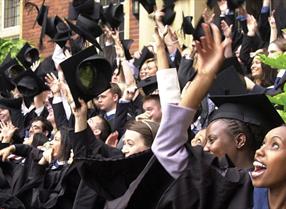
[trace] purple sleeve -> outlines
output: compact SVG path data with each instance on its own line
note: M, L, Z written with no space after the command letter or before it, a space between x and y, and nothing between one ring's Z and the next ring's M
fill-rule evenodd
M190 125L196 111L189 109L185 108L175 105L168 104L164 109L161 123L158 132L152 145L152 150L159 161L171 176L175 178L178 178L186 168L188 164L188 152L185 147L185 143L187 142L187 130Z

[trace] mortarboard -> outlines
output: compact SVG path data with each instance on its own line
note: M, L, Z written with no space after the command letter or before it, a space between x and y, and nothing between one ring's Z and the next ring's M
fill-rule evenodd
M45 78L44 78L48 73L52 73L57 76L57 71L55 67L55 64L52 58L52 54L51 56L45 58L39 65L34 72L35 72L35 73L41 80L45 82Z
M73 0L72 5L74 9L78 15L80 14L84 15L82 14L88 14L92 13L92 12L94 8L94 0Z
M142 88L144 93L146 94L144 95L148 95L155 91L155 90L159 88L158 87L156 76L153 76L149 77L145 79L140 81L137 85L138 88Z
M154 8L156 5L156 1L154 0L139 0L139 4L140 2L144 8L149 14L153 12L154 12Z
M243 94L245 95L221 96L214 96L210 98L219 108L213 112L211 116L210 121L211 122L217 119L223 118L230 119L234 119L250 124L258 126L264 130L265 134L270 130L283 124L284 122L271 103L267 97L263 94Z
M71 1L69 4L68 14L68 18L66 19L72 20L76 20L79 14L77 13Z
M202 23L204 23L204 21L203 17L201 17L195 27L193 34L193 39L196 40L200 40L200 37L204 36L204 32L202 28Z
M124 51L126 59L128 60L132 59L132 57L129 50L131 46L134 41L135 40L129 39L123 39L125 40L121 40L121 41Z
M105 24L111 25L109 26L114 29L114 28L118 28L119 26L122 22L124 18L123 5L119 3L114 6L111 2L108 7L104 10L103 15L103 17Z
M18 76L15 79L15 81L17 88L21 94L25 97L29 97L30 98L35 96L39 94L44 91L49 90L48 86L46 86L42 80L32 71L28 69L24 72L23 72Z
M7 109L11 110L16 109L20 110L21 108L22 102L22 98L10 98L0 97L0 108Z
M134 63L133 63L135 67L137 67L140 71L140 69L146 60L151 59L149 58L154 58L154 54L145 46L144 46L141 52L141 54L139 58L134 60Z
M21 49L16 56L17 60L27 69L30 68L33 63L39 59L39 51L35 48L31 47L28 43L25 43L25 44Z
M71 30L68 25L67 25L63 22L59 22L56 26L56 33L53 39L53 41L57 43L61 48L65 46L67 40L70 40L72 31Z
M246 94L247 92L245 84L240 77L239 73L242 73L242 71L236 57L234 57L225 60L221 68L221 70L218 74L212 86L209 91L210 95L233 95Z
M164 16L162 17L162 21L164 25L172 25L173 22L175 18L176 14L176 12L174 10L175 5L174 0L164 0L163 3L163 7L162 12L164 12Z
M101 4L97 2L94 2L93 11L90 13L80 13L84 16L93 20L97 22L100 22L98 21L102 18L103 12L103 8Z
M75 26L71 21L70 22L67 18L66 20L68 24L73 31L81 36L93 44L99 49L102 50L96 39L98 37L102 34L102 30L100 26L94 21L87 18L81 15L79 15Z
M246 0L227 0L228 7L230 10L234 10L242 5L245 1Z
M110 87L110 83L112 74L112 70L110 65L108 61L104 58L100 56L96 55L96 50L93 45L69 58L60 64L69 87L75 103L77 107L80 105L77 98L82 98L83 100L88 101L96 97Z
M182 28L184 35L186 35L184 34L190 35L194 33L194 29L192 23L193 17L191 16L184 16L184 13L182 12L183 21L182 24L181 28Z

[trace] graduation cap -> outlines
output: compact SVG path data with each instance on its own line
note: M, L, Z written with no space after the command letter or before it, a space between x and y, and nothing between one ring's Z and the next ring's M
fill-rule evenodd
M123 39L125 40L121 40L121 41L124 51L125 56L127 60L133 59L132 58L132 57L129 50L131 46L134 41L135 40L129 39Z
M182 24L181 28L182 28L184 35L186 35L184 34L190 35L194 33L194 29L192 23L193 17L191 16L184 16L184 13L182 12L183 21Z
M100 22L98 21L102 18L103 12L103 8L101 4L97 2L94 2L94 4L93 9L91 13L80 13L84 16L93 20L97 22Z
M34 72L30 70L26 70L26 71L20 74L15 80L15 81L17 88L21 94L25 97L27 97L31 98L39 94L44 91L49 90L49 87L44 84L44 83Z
M164 12L164 16L162 17L162 21L164 25L172 25L173 22L175 18L176 14L176 13L173 8L164 8L162 11Z
M193 33L193 39L196 40L200 40L200 37L204 36L204 32L202 27L202 23L204 23L204 21L203 17L201 17L196 25L196 26Z
M108 7L104 10L103 15L105 24L111 25L109 26L114 29L119 27L124 18L124 16L123 5L119 3L114 6L111 2Z
M148 95L155 91L155 90L159 88L158 87L156 76L153 76L149 77L145 79L140 81L137 85L138 88L142 88L144 93L146 94L144 95Z
M230 10L234 10L242 5L245 1L246 0L227 0L228 7Z
M17 60L27 69L30 68L33 63L39 59L39 53L38 49L34 48L29 45L29 43L25 43L25 44L21 49L16 56Z
M89 14L93 12L94 6L94 0L73 0L72 5L77 14Z
M45 82L44 76L45 78L46 74L51 73L52 73L57 76L57 71L55 67L55 64L52 58L52 55L48 57L43 60L36 69L35 71L34 71L37 76L44 82Z
M22 98L10 98L0 97L0 108L12 110L15 109L19 109L17 110L21 109L22 102Z
M236 57L234 57L225 60L222 67L220 68L222 69L218 74L212 86L209 91L210 96L211 95L233 95L246 94L247 92L245 83L242 80L239 73L243 73L237 60Z
M70 40L72 31L71 31L70 27L63 22L59 22L56 26L56 33L53 39L53 41L57 43L61 48L65 46L66 42L66 41Z
M211 116L210 121L211 122L217 119L223 118L230 119L235 119L243 122L261 127L266 133L270 130L283 124L284 122L267 97L263 94L243 94L245 95L222 96L214 96L210 98L215 104L215 105L219 107Z
M134 66L138 68L140 71L140 69L146 60L151 59L149 58L154 58L154 54L145 46L144 46L141 52L141 56L137 59L135 59L133 65L134 63Z
M149 14L153 12L154 12L154 8L156 5L156 1L154 0L139 0L139 4L140 2L144 8Z
M68 19L71 20L76 20L79 14L77 13L74 7L72 2L69 3L68 15Z
M59 17L57 16L53 16L55 17L49 17L47 18L45 30L44 30L46 35L48 35L51 39L55 39L54 38L58 31L57 30L57 25L60 24L65 24L63 20Z
M110 83L112 74L112 70L110 65L108 61L104 58L96 54L96 49L92 46L74 55L60 64L68 84L75 103L78 108L80 105L77 98L82 98L83 100L88 101L96 97L110 87Z
M67 18L66 20L68 24L73 31L81 36L93 44L99 49L102 50L99 44L96 39L98 37L103 33L101 28L96 22L85 17L81 15L79 15L75 26L71 21L70 22Z

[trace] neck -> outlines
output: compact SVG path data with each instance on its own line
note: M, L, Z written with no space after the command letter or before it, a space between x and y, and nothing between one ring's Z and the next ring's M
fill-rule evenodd
M258 85L261 85L262 84L262 80L257 78L257 79L254 80L254 83Z
M253 162L254 154L249 152L250 151L240 151L242 152L238 152L238 154L234 157L233 162L237 168L248 169L252 167Z
M286 209L286 182L283 183L285 184L279 184L281 185L274 187L276 188L270 188L268 193L269 203L270 209Z

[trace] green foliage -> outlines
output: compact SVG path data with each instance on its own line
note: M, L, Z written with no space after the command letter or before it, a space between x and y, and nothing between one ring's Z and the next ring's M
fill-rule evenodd
M4 61L5 57L10 53L12 57L15 57L19 51L23 46L25 43L25 41L20 39L19 40L3 39L0 38L0 64Z
M259 59L264 63L272 67L272 68L281 69L286 69L286 54L281 54L274 58L270 58L265 55L261 54L263 55L259 55Z

